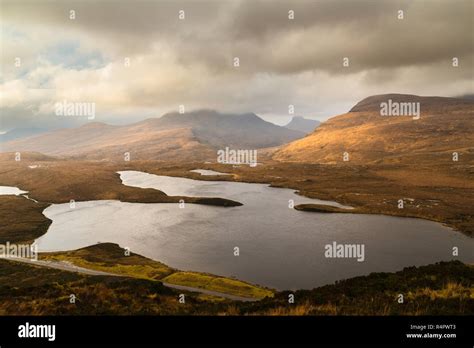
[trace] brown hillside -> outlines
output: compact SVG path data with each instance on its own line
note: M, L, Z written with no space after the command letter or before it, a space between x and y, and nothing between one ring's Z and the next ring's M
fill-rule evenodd
M437 163L452 162L452 152L459 152L459 161L474 162L474 102L469 100L453 98L433 97L422 97L411 95L387 94L366 98L353 107L350 112L331 118L306 137L295 141L283 147L274 154L273 158L280 161L318 163L343 163L343 153L348 152L350 162L359 164L380 163L416 163L437 161ZM409 116L380 116L380 104L390 99L394 102L420 102L420 119L416 120Z

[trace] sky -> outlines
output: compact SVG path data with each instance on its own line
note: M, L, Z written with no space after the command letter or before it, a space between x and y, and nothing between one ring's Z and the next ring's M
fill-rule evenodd
M456 96L474 93L473 81L474 55L473 0L396 0L388 1L336 0L328 1L308 0L266 1L262 0L162 1L88 1L0 0L1 14L0 132L23 127L51 128L75 126L91 121L83 117L64 117L55 114L55 103L66 101L95 103L96 121L117 124L131 123L177 110L182 104L186 111L204 108L229 113L253 112L271 122L283 124L290 120L289 106L294 105L294 114L323 121L335 115L347 112L355 103L371 95L389 93L405 93L423 95ZM453 57L458 58L458 66L453 66ZM240 66L234 65L236 57Z

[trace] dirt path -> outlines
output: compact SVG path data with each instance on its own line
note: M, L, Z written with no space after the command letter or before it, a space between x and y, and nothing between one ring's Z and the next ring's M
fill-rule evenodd
M163 285L172 288L180 290L182 290L194 292L199 292L204 294L227 298L232 300L245 302L249 302L258 301L259 299L244 297L233 295L223 293L210 290L202 289L186 286L178 285L167 283L163 283Z
M93 276L100 275L120 277L127 277L127 276L118 274L100 271L79 267L69 262L63 261L56 261L36 260L21 258L1 258L7 260L24 263L32 265L57 269L64 271L75 272ZM236 301L243 301L247 302L252 301L258 301L258 299L238 296L214 291L192 287L165 283L161 283L167 287L174 289L200 293L230 299Z
M90 275L101 275L114 276L118 276L122 277L122 275L105 272L93 270L76 266L70 262L60 261L55 261L37 260L37 261L30 259L9 257L4 259L33 265L45 267L67 271L80 273Z

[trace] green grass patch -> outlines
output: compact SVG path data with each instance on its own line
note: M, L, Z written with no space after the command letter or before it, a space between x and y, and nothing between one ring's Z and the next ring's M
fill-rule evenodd
M193 287L240 296L245 297L258 298L271 297L273 296L273 292L267 289L246 283L238 280L206 274L193 272L176 272L163 279L163 282L177 285Z
M172 284L193 287L233 295L252 298L261 298L273 296L273 292L267 289L260 287L241 281L223 277L195 272L183 272L174 269L160 262L132 253L127 256L124 250L119 245L111 243L103 243L76 250L64 252L42 253L39 259L64 262L69 262L79 267L136 278L165 282Z
M88 269L105 272L126 276L137 278L153 280L160 280L164 277L170 274L174 270L160 263L147 265L139 264L119 264L112 265L107 263L97 262L92 262L76 257L65 255L55 255L40 258L45 260L70 262L76 266Z

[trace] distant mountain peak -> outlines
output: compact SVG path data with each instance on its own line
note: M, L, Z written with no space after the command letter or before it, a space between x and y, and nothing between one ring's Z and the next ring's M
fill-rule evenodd
M222 114L214 110L202 109L181 114L177 112L168 113L160 118L152 118L128 125L117 126L96 122L88 123L78 128L69 128L51 132L32 139L26 139L22 141L14 141L2 144L7 149L11 151L37 151L47 154L65 156L81 156L85 158L101 159L106 158L121 158L125 151L133 152L135 158L184 160L213 159L216 149L222 149L227 147L235 149L258 149L272 147L288 143L296 139L302 138L305 134L301 132L285 128L263 120L254 113L232 114Z
M256 114L252 112L242 113L223 113L213 109L199 109L193 110L188 112L180 113L176 111L165 113L161 118L179 117L186 118L193 118L208 117L206 118L213 117L229 117L252 118L256 118L261 119Z
M293 116L290 122L286 125L285 124L285 128L302 132L306 134L311 133L314 129L320 125L320 122L316 120L308 119L298 115L299 116Z
M177 111L173 111L165 113L161 118L167 117L180 116L191 116L210 115L216 115L220 114L215 110L211 109L199 109L190 111L182 113L181 113Z

